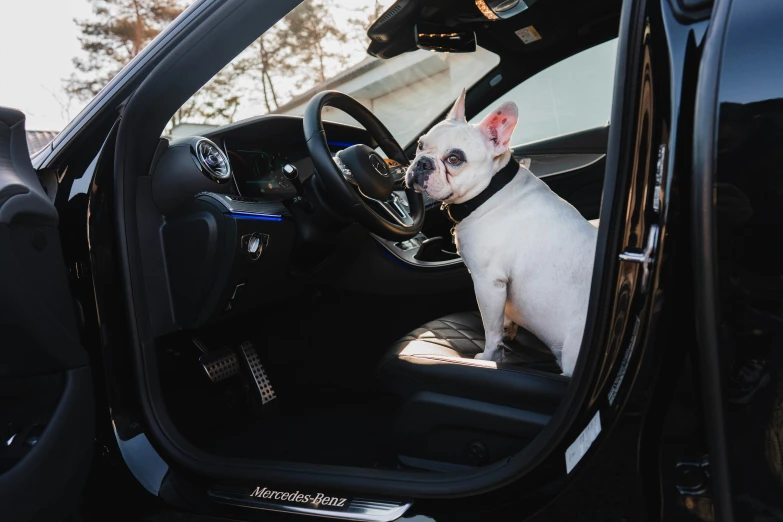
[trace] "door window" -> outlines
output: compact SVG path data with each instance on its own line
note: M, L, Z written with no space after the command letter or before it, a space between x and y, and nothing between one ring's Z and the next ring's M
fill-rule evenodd
M469 121L477 124L501 101L513 100L519 108L519 122L511 139L511 145L518 145L587 129L608 125L610 115L616 59L617 39L609 41L581 52L553 65L518 85L491 104Z

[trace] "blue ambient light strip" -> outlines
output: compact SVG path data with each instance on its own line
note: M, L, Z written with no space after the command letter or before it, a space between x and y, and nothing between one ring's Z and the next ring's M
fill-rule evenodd
M327 141L327 144L331 146L337 146L347 148L351 146L355 145L355 143L344 142L334 141Z
M239 219L247 219L263 221L271 221L278 222L283 221L283 217L281 215L265 214L251 214L236 212L231 212L230 215L235 217Z

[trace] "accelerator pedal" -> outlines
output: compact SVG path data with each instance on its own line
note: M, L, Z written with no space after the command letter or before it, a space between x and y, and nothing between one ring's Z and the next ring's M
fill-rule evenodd
M263 411L267 410L276 397L274 390L255 348L251 342L245 341L239 347L238 351L240 370L250 394L256 404L260 406Z

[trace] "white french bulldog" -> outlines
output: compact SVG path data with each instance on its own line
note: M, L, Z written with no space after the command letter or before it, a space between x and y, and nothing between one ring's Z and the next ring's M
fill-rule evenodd
M514 178L455 226L455 235L459 252L471 274L485 331L485 349L476 359L502 361L502 338L512 339L516 334L516 324L524 327L544 342L555 355L564 375L572 375L582 341L588 305L597 234L597 228L588 222L575 208L552 192L547 185L521 165ZM487 188L494 175L513 160L509 142L518 120L518 109L513 102L503 103L478 125L468 124L465 118L465 94L464 90L445 119L420 138L416 157L406 173L406 185L447 204L458 205L474 198Z

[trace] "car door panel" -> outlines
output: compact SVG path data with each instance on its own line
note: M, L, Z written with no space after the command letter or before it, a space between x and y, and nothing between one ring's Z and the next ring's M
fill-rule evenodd
M91 459L94 424L92 381L87 355L81 344L59 236L57 211L39 182L30 160L25 136L24 115L16 110L0 108L0 289L0 419L3 435L0 453L0 512L5 521L58 520L70 512L78 502Z
M609 132L610 127L608 125L557 136L520 145L513 147L514 153L520 155L537 155L554 153L563 154L592 153L605 153L606 151Z
M516 159L547 184L554 192L574 206L587 219L595 219L599 216L606 163L605 157L609 126L603 126L517 146L512 149Z

